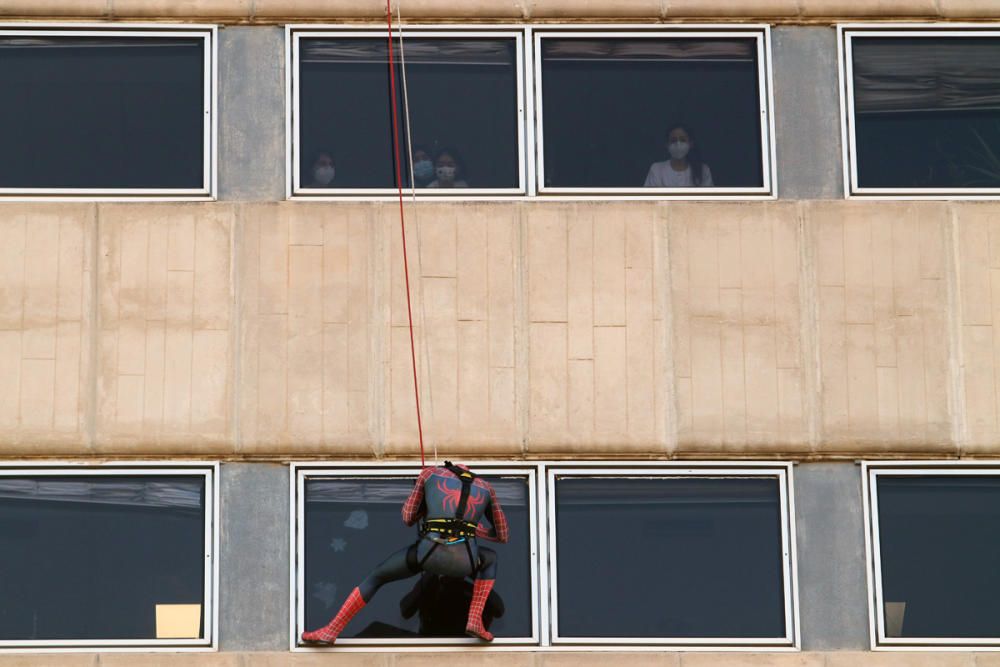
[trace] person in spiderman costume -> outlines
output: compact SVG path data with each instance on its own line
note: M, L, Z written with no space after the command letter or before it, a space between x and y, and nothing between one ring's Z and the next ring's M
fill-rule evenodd
M372 598L383 585L424 572L456 578L472 577L474 581L465 634L491 642L494 636L484 627L482 615L485 603L495 583L497 560L495 551L478 545L478 538L504 543L509 539L509 526L492 486L465 466L446 461L444 465L424 468L417 479L414 488L402 508L402 519L408 527L421 520L419 539L412 545L395 552L373 570L351 593L335 617L325 627L301 633L303 642L333 644L349 622ZM480 523L484 517L490 524L490 529Z

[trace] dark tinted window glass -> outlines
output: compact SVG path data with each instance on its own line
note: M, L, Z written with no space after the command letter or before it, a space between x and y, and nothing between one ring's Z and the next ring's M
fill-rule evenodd
M0 88L3 92L0 117L0 188L203 188L204 140L204 41L199 39L70 37L23 37L0 37Z
M556 482L559 635L563 637L736 638L785 636L780 507L778 481L772 478L748 479L669 478L665 479L563 478Z
M305 572L304 581L305 625L310 629L324 625L333 617L350 592L377 565L391 554L414 543L418 536L415 527L407 528L401 521L401 507L413 487L414 477L396 478L311 479L305 485ZM526 637L532 634L532 620L528 490L526 478L501 478L486 476L494 488L510 523L510 540L505 545L482 541L483 545L496 550L498 557L498 575L495 590L501 596L505 606L504 615L494 620L490 629L497 637ZM444 599L460 599L459 604L444 605L444 609L457 613L457 633L444 633L433 628L450 627L451 618L421 612L406 620L400 613L400 600L416 586L421 577L416 576L383 586L348 626L343 637L375 638L380 637L463 636L468 606L464 589Z
M1000 566L1000 478L993 476L964 476L896 477L878 476L879 531L883 595L887 637L916 637L991 638L1000 637Z
M1000 38L856 38L852 38L858 183L860 187L885 188L967 188L1000 187Z
M668 132L680 125L689 136L688 169L700 162L704 179L694 185L724 187L759 187L763 185L757 47L755 39L712 39L648 38L595 39L547 38L542 40L545 185L552 187L609 187L638 188L647 183L661 187L691 187L692 183L668 177L662 166L654 169L654 178L648 181L653 163L669 161Z
M202 477L149 476L47 477L0 477L0 610L0 640L156 639L158 605L204 605L205 549L205 485ZM198 636L205 636L201 626Z
M418 187L446 186L486 188L518 188L518 155L516 49L515 39L413 38L404 41L413 148ZM304 188L388 188L396 185L393 157L388 49L385 38L301 38L299 59L300 185ZM405 187L410 183L404 131L402 78L398 48L394 48L401 147ZM432 161L446 151L456 169L452 180L438 180L436 170L423 171L421 151ZM333 173L316 171L329 163L333 165Z

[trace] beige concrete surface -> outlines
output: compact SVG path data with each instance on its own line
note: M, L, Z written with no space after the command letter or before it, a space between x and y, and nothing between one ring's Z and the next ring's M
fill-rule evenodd
M320 205L291 206L271 204L241 207L239 221L238 265L240 336L239 451L249 453L322 452L334 447L341 453L371 453L379 431L370 402L379 393L375 381L381 371L372 330L382 331L375 308L374 270L377 264L376 223L378 207L361 207L348 211Z
M333 664L351 667L444 667L474 664L489 667L595 667L618 664L640 667L992 667L1000 661L997 653L953 652L869 652L847 651L821 652L681 652L524 652L383 653L271 653L265 652L172 654L168 653L40 654L0 654L0 667L184 667L319 667Z
M403 15L412 20L458 20L467 19L502 20L591 20L598 19L647 21L692 19L731 20L757 19L790 22L829 22L859 19L985 19L1000 16L1000 5L990 0L777 0L468 0L459 4L449 0L392 0L393 11L401 3ZM286 21L380 20L385 17L386 5L382 0L0 0L0 16L23 18L85 19L202 20L226 23L270 23Z
M996 456L1000 448L1000 241L1000 205L992 203L837 201L711 203L653 202L547 202L419 203L408 208L407 242L419 380L427 450L454 456L711 457ZM4 456L414 456L416 426L399 223L395 204L366 202L32 204L0 203L0 453Z
M3 450L12 454L85 454L91 451L95 397L92 387L94 366L95 320L96 205L26 204L0 214L0 434Z
M251 14L254 0L108 0L112 18L115 19L139 16L152 16L166 18L184 18L190 16L199 16L228 19L243 18Z
M808 217L815 257L815 295L819 314L818 330L821 394L821 440L826 447L852 449L861 441L877 450L880 443L899 443L909 449L956 453L948 407L953 398L949 362L948 290L946 265L949 261L949 211L946 205L933 202L893 205L891 209L875 209L856 201L837 206L817 203L810 206ZM966 291L978 286L971 280L965 287Z
M95 451L106 455L170 453L178 448L207 453L222 453L232 449L233 339L234 286L231 276L233 208L202 204L163 204L136 207L124 204L99 205L97 304L98 318Z
M793 203L771 203L757 206L741 204L679 205L668 207L670 242L669 253L673 332L672 356L674 372L678 451L693 454L707 449L731 453L778 451L808 451L812 446L809 427L810 393L816 389L808 374L807 348L803 344L804 318L800 250L808 240L802 237L799 206Z

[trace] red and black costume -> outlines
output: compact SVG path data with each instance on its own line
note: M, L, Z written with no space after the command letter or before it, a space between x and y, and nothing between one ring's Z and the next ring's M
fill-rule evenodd
M464 467L445 462L444 466L426 468L420 473L413 490L401 509L404 524L411 526L421 519L420 537L416 543L393 554L377 567L353 590L336 616L323 628L302 634L302 641L332 644L347 624L386 583L410 577L422 572L457 578L473 577L473 594L466 627L467 634L491 641L494 637L484 628L482 618L483 608L495 581L497 562L496 553L491 549L477 545L479 538L502 543L508 541L509 529L506 518L491 485ZM484 518L490 523L490 529L480 523Z

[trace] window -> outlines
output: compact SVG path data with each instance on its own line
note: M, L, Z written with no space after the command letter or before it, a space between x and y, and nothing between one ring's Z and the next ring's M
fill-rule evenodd
M870 521L867 543L874 590L870 592L873 647L968 646L1000 644L1000 630L996 621L1000 614L1000 517L1000 469L983 465L915 463L866 464L866 498Z
M496 586L506 610L492 625L496 645L585 646L590 650L620 650L626 646L798 648L791 464L729 463L681 464L590 461L585 463L471 463L471 468L491 481L510 522L511 540L495 546L500 566ZM291 649L298 651L327 650L298 643L302 631L326 625L352 590L380 561L417 540L417 530L403 526L399 513L420 468L401 464L384 465L293 463ZM476 643L461 636L468 602L458 602L457 630L442 630L443 622L429 614L404 617L403 608L419 577L386 584L348 625L337 646L402 646ZM536 506L536 478L543 501Z
M794 565L788 490L789 467L710 468L650 467L628 469L621 466L600 468L551 468L548 473L553 643L612 644L751 645L787 646L797 644L792 612Z
M292 505L293 517L294 588L292 601L291 646L295 649L302 631L323 626L335 615L349 593L373 568L391 554L416 542L416 528L407 528L400 519L401 508L412 489L420 467L391 466L374 469L345 466L326 468L301 464L292 467L295 501ZM535 470L530 467L499 467L494 464L472 466L492 484L510 523L510 538L507 544L488 544L498 553L498 575L495 590L503 600L504 614L494 620L490 629L496 636L495 644L530 644L538 642L538 606L535 486ZM465 618L463 609L458 635L447 632L448 620L418 612L405 619L400 602L421 579L416 576L385 585L350 623L336 645L409 644L453 644L476 643L464 635Z
M392 61L395 75L402 186L419 188L426 195L516 194L525 192L524 160L522 136L524 127L522 33L514 31L468 32L407 30L402 49L397 38L393 43ZM380 31L362 30L332 32L297 28L289 31L293 69L289 82L292 105L290 195L389 195L397 193L393 150L392 103L387 35ZM412 142L415 178L411 178L407 139ZM409 109L409 127L404 120Z
M0 87L4 92L4 104L0 105L0 195L125 196L142 195L208 197L213 193L213 126L214 65L213 56L214 28L156 29L35 29L7 27L0 30Z
M0 594L0 647L28 648L117 646L176 647L214 646L214 597L217 507L214 486L218 469L213 465L179 467L5 467L0 470Z
M768 28L750 30L601 32L535 31L536 95L538 100L539 192L565 194L592 192L649 195L769 195L772 191L768 78L767 74Z
M939 30L917 29L862 29L852 26L841 28L847 107L845 143L848 195L984 196L1000 194L1000 160L996 147L1000 141L1000 32L971 28Z

